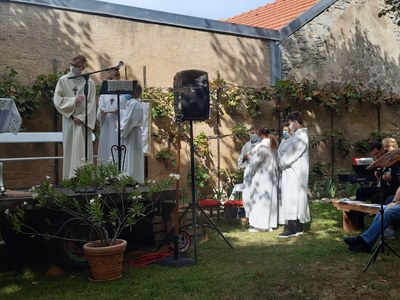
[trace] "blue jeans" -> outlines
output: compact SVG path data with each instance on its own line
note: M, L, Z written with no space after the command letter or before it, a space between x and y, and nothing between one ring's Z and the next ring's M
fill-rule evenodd
M395 196L393 195L385 199L385 204L387 205L391 203Z
M379 212L375 217L371 225L365 232L361 234L361 236L370 247L372 247L380 236L381 228L381 213ZM388 209L385 205L384 209L384 225L383 223L384 229L385 229L394 222L400 220L400 204L397 204L389 208Z

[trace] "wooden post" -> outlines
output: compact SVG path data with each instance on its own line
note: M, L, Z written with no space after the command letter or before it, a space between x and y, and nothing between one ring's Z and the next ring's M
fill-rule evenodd
M179 190L179 185L180 181L178 178L176 181L176 200L174 219L174 259L178 259L179 257L179 218L179 195L180 197ZM180 137L181 131L181 120L177 120L178 129L177 140L177 145L176 166L176 173L180 175L180 154L181 144L180 146L181 141Z
M221 140L220 133L220 114L219 109L220 101L221 87L218 87L217 91L216 106L216 120L217 124L216 128L217 138L217 185L218 193L217 192L218 196L220 192L220 176L220 144ZM217 70L217 73L218 83L220 79L220 74Z
M53 169L54 179L55 179L54 184L58 185L60 183L59 174L59 166L58 159L54 159L54 165ZM55 107L53 105L53 131L56 132L58 131L58 113ZM54 146L54 156L57 157L59 156L58 147L59 147L58 143L55 143ZM53 62L53 72L56 73L57 71L58 64L56 59L54 57Z

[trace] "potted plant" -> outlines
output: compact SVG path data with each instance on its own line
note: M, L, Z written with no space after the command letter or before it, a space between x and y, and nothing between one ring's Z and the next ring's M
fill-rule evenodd
M133 178L119 171L114 164L106 164L99 161L96 165L92 163L84 163L76 169L74 177L63 181L60 187L55 187L51 182L51 178L47 176L42 184L32 188L32 196L37 202L36 207L46 212L49 217L47 221L49 225L45 231L26 222L26 212L30 210L26 203L13 212L5 211L13 227L17 232L41 236L53 240L58 239L72 243L77 247L83 246L85 256L88 260L91 271L90 280L108 280L122 277L122 269L123 253L126 247L126 241L120 239L121 234L134 226L136 222L154 210L162 191L170 188L175 181L179 179L179 175L172 174L164 180L147 182L145 186L139 187ZM110 263L106 262L104 253L108 249L112 255ZM101 269L97 270L97 262L100 262ZM111 261L118 265L111 265ZM100 258L95 257L100 254Z

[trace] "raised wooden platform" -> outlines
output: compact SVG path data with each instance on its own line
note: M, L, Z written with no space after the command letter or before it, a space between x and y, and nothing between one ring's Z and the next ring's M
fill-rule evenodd
M13 210L20 206L26 201L25 208L32 211L37 218L38 222L42 222L43 218L48 218L47 211L37 206L38 200L32 198L32 193L27 190L6 190L0 197L0 232L5 233L6 230L8 234L3 234L3 237L9 237L8 242L18 239L16 233L12 232L5 213L7 209ZM176 194L175 189L171 188L171 189L161 191L158 195L153 195L154 207L154 211L134 225L134 229L129 234L131 239L138 243L149 245L151 241L152 245L157 241L155 238L152 225L153 219L164 213L165 210L171 210L167 207L175 207L175 200ZM146 201L146 195L150 188L146 186L140 186L138 189L143 196L144 201ZM73 191L67 191L68 195L79 200L80 194ZM135 188L131 187L127 189L126 194L129 194ZM107 187L111 196L114 193L111 187ZM86 195L97 194L97 190L93 193L88 193ZM64 190L63 188L59 188L60 190Z
M25 202L29 205L34 205L38 203L37 200L32 198L32 193L27 190L6 190L0 197L0 213L8 209L12 209ZM175 189L172 188L167 190L161 191L159 196L157 196L157 201L161 202L164 201L174 201L176 193L175 194ZM149 187L145 186L141 186L137 189L144 195L149 191ZM72 192L67 192L68 196L74 197L80 194ZM111 195L113 193L111 187L104 190ZM134 188L127 188L126 195L133 191ZM91 194L96 195L97 191L93 193L87 193L87 196Z

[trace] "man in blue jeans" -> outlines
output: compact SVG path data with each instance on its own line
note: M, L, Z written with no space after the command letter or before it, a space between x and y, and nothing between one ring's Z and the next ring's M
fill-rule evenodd
M371 252L372 248L378 239L380 235L381 231L381 213L379 212L375 217L370 227L359 236L355 237L348 237L344 238L345 243L349 246L348 249L354 252ZM385 229L390 225L396 222L400 221L400 189L399 187L392 202L384 208L384 218L383 216L384 223L383 225Z

